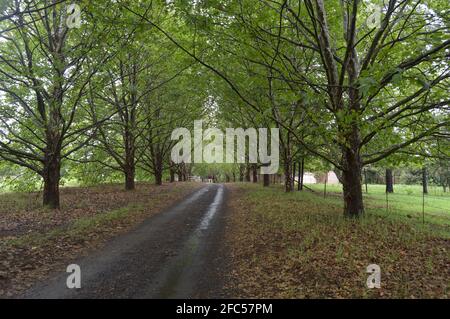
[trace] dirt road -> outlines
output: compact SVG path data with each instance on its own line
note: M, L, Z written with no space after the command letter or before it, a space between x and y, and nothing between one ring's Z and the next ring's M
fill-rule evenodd
M222 287L223 274L226 270L225 253L221 243L224 230L225 206L227 191L223 185L207 184L160 214L150 218L134 230L112 240L101 249L84 258L72 261L81 268L81 288L67 289L66 280L69 275L64 268L49 279L37 284L22 296L26 298L170 298L225 297Z

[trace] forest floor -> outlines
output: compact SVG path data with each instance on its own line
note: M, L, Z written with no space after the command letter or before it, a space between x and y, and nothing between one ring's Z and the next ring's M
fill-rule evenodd
M123 190L123 185L101 185L94 187L70 187L61 189L61 211L51 211L41 207L40 194L36 193L10 193L0 194L0 297L11 297L31 287L33 283L40 279L44 278L56 269L67 266L67 262L75 257L87 254L100 247L108 240L120 234L125 233L146 219L156 214L201 186L197 183L183 183L165 184L160 186L144 183L138 183L135 191L129 192Z
M424 226L415 219L401 214L395 215L395 205L387 215L382 208L383 202L366 199L366 216L360 220L345 220L342 216L342 198L336 194L323 198L323 193L307 191L285 194L279 185L265 188L259 185L245 184L229 185L230 191L228 229L226 242L231 248L231 272L228 286L234 297L271 298L450 298L450 233L445 225L428 223ZM366 285L367 278L366 267L371 264L378 264L381 269L381 289L368 289ZM416 213L413 208L409 210L412 214Z

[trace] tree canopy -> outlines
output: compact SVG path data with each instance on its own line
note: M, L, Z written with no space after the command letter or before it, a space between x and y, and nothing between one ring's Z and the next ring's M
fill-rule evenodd
M280 129L280 152L286 192L294 190L295 165L305 160L323 167L330 166L337 172L344 189L345 216L363 215L362 170L369 165L428 161L429 165L448 166L450 49L450 11L447 0L285 0L133 1L129 0L107 1L16 0L3 2L0 9L0 158L4 164L32 171L43 180L43 204L55 208L59 206L59 187L63 173L89 179L86 173L100 177L92 180L102 181L112 174L122 175L126 189L132 190L137 175L144 179L150 175L161 185L164 174L182 169L170 160L171 132L178 127L192 128L193 120L204 119L218 127L275 127ZM243 165L219 166L209 171L221 170L228 177L242 173ZM79 28L67 24L73 13L73 3L81 8ZM196 171L203 172L209 169L199 166Z

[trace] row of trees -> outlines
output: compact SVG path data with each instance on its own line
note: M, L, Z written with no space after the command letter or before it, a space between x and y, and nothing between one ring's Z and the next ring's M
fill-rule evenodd
M193 119L214 118L210 123L223 127L278 127L280 131L280 152L286 192L294 189L293 172L308 165L335 170L343 185L346 216L360 216L363 212L362 181L363 168L371 164L389 167L388 163L428 157L448 162L450 51L448 1L402 0L280 0L137 1L75 1L82 9L82 26L70 29L67 24L69 2L58 0L15 1L1 8L0 73L0 158L36 172L44 180L44 204L57 207L61 166L70 161L84 163L83 167L98 167L123 173L127 189L133 189L136 170L152 173L160 184L163 170L173 168L168 157L172 143L169 132L176 127L191 127ZM237 166L230 172L243 178L256 171L258 166Z
M72 27L68 21L74 12L69 1L37 1L10 1L2 10L0 41L0 159L27 168L41 177L43 181L43 204L52 208L59 208L59 186L63 167L77 167L72 163L90 165L89 173L101 176L104 171L116 171L123 175L127 191L134 189L135 173L137 168L154 175L157 184L161 184L163 171L173 167L169 160L172 143L170 135L174 127L187 126L195 119L201 117L204 96L202 84L205 80L200 69L177 50L165 37L148 26L140 19L118 7L111 7L109 1L77 2L83 10L80 28ZM153 3L145 7L148 16L163 25L170 14L164 4ZM167 24L167 28L181 30L172 22ZM80 174L86 173L82 168Z
M444 1L391 0L387 1L330 0L278 1L237 1L202 1L179 7L189 13L193 25L202 25L197 42L210 54L200 55L189 49L190 45L172 35L142 14L137 14L170 38L176 45L223 80L224 88L217 92L220 107L227 113L234 109L231 123L262 126L273 125L281 129L281 149L287 192L293 189L292 176L293 164L307 154L320 159L338 171L344 190L345 216L358 216L363 213L362 184L362 167L380 162L404 151L408 158L417 153L417 145L425 145L423 156L438 156L448 159L448 143L442 142L448 139L449 117L449 34L448 4ZM380 20L378 24L368 23L373 15L368 6L369 2L379 8Z

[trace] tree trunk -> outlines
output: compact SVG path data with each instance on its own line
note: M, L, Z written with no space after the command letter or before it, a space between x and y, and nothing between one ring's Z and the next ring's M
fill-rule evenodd
M301 191L303 190L304 180L304 166L305 162L304 158L302 158L301 165L301 170L300 174L301 178L300 179L299 190Z
M250 167L248 164L246 167L245 177L245 181L248 182L252 181L250 179Z
M60 160L59 155L45 155L45 162L43 174L44 183L43 200L43 205L51 209L60 209L60 196L59 192L60 172Z
M264 187L268 187L270 184L270 175L268 174L264 174L263 177L263 185Z
M170 168L170 183L176 182L175 181L175 172L173 168Z
M394 192L393 185L393 177L392 170L390 169L386 169L386 192L388 193L392 193Z
M285 165L284 169L285 177L285 192L292 192L293 190L292 171L291 173L292 166L290 161L286 161L285 159Z
M135 188L135 171L134 167L127 167L125 170L124 175L125 173L125 189L128 190L134 190Z
M258 182L257 173L257 166L255 165L253 165L252 168L253 179L253 183L257 183Z
M344 152L344 156L345 160L343 173L342 175L343 183L344 205L344 215L347 217L357 217L361 216L364 212L361 178L361 160L358 152L347 147Z
M156 169L155 170L154 174L155 180L155 184L160 186L161 184L162 186L162 171L160 171Z
M183 163L181 163L181 173L182 181L185 182L187 181L187 176L186 165L183 161Z
M295 191L295 185L296 169L296 162L294 161L293 160L292 176L293 191L294 189Z
M154 170L155 184L158 185L162 185L163 166L162 159L159 158L158 157L154 163Z
M334 102L340 107L344 107L344 119L350 119L350 123L344 121L343 126L339 122L339 130L345 137L345 142L343 148L344 163L343 168L344 212L344 216L356 218L364 214L364 210L362 188L362 161L360 156L361 138L359 123L361 119L361 96L358 82L360 66L359 65L358 53L356 49L356 32L353 33L349 32L345 35L349 49L348 62L346 65L349 86L348 91L348 108L345 108L342 101L343 97L340 87L333 88L333 94ZM320 9L323 10L323 0L320 4ZM336 77L332 80L336 84ZM330 53L327 58L333 57ZM331 39L327 34L327 40ZM333 61L334 67L337 62ZM350 26L347 30L351 30Z
M124 141L125 153L125 168L124 172L125 176L125 190L135 190L135 156L134 137L132 131L130 128L130 124L126 124L124 130L124 135L123 137ZM133 119L129 119L134 122L134 117Z
M423 194L428 194L428 189L427 176L427 174L428 176L426 167L423 167L422 172L422 182L423 190Z

